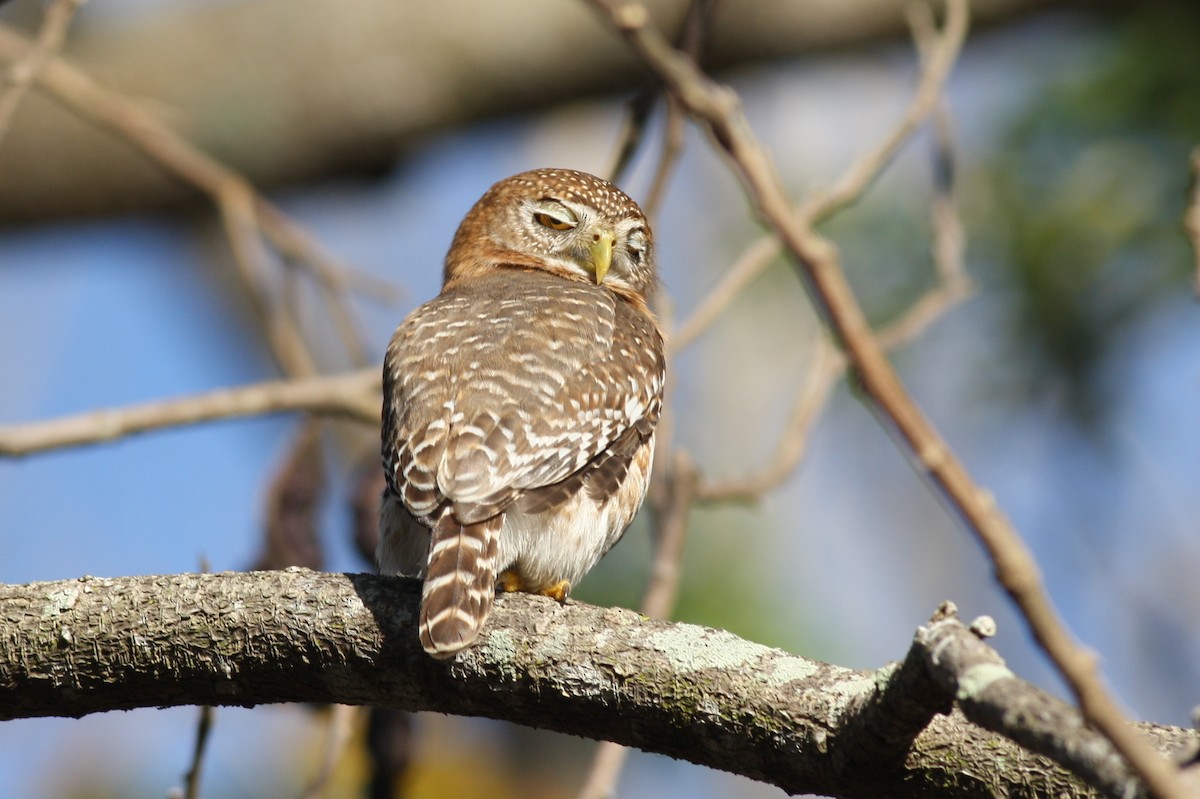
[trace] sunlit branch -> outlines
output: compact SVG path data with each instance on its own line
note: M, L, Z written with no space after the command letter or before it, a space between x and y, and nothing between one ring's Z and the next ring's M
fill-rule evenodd
M284 256L306 266L319 283L326 287L337 329L346 336L354 327L337 319L350 314L345 302L350 271L313 243L288 216L257 194L244 177L192 145L139 103L99 84L91 77L58 58L47 58L34 78L37 86L87 121L115 134L170 174L208 196L219 209L240 276L262 321L269 341L284 370L294 377L317 372L310 351L289 311L273 304L266 271L266 255L259 235L268 239ZM28 46L28 41L10 28L0 24L0 60L16 61ZM360 341L346 344L352 358L361 361L364 350Z
M28 47L24 55L13 61L0 73L0 143L11 128L12 121L42 69L61 49L70 23L78 9L86 0L54 0L48 7L36 38Z
M1085 717L1109 738L1158 798L1182 799L1186 795L1177 772L1155 754L1125 718L1100 679L1095 655L1075 642L1047 596L1036 561L989 493L980 488L908 395L871 330L842 271L836 247L798 219L772 163L747 122L736 93L703 75L689 59L674 50L652 25L647 9L642 4L617 0L590 0L711 136L716 145L726 152L756 212L777 234L856 373L865 396L915 457L915 464L946 497L991 558L998 581L1011 596L1036 639L1069 684ZM947 27L965 23L968 8L965 0L947 2Z
M825 220L857 201L934 111L966 35L967 21L965 14L950 14L941 32L932 41L923 60L917 87L902 117L875 146L853 161L843 174L827 189L817 191L796 210L797 225L810 226ZM753 242L723 275L718 283L681 324L672 339L671 346L676 351L682 350L710 325L747 286L781 255L783 250L776 235L766 235Z
M38 422L0 426L0 456L21 456L61 448L110 442L141 432L241 417L288 412L300 412L350 418L378 425L380 408L380 376L375 368L357 372L292 380L271 381L237 388L219 390L184 398L90 412Z

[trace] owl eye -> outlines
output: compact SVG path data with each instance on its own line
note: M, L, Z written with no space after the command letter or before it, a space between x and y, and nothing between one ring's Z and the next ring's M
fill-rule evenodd
M636 263L640 264L645 254L647 247L647 241L645 233L639 229L635 229L628 237L626 246L632 260Z
M550 209L544 208L532 214L534 219L540 225L558 231L563 231L571 229L577 226L578 222L573 215L565 208L559 208Z

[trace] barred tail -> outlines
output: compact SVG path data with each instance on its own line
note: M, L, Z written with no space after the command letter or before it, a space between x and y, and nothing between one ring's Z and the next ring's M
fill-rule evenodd
M433 528L420 612L419 634L423 649L438 660L448 658L472 644L478 636L490 612L494 600L499 534L504 518L502 513L480 522L464 525L458 523L448 508Z

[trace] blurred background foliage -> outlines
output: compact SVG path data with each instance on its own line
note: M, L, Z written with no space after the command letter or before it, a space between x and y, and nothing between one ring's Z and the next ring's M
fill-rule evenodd
M1106 367L1114 345L1133 321L1184 289L1194 261L1179 227L1191 175L1182 166L1200 137L1200 50L1193 45L1200 32L1200 6L1185 1L1136 4L1123 14L1085 22L1087 57L1044 83L1002 134L1000 150L987 166L982 187L984 210L973 229L977 253L993 266L983 278L1014 295L1007 336L1026 379L1017 401L1032 393L1056 392L1074 421L1102 438L1107 404L1115 397Z
M971 37L949 89L956 141L956 189L969 239L967 265L980 293L894 357L918 400L1031 541L1056 601L1079 636L1102 652L1110 679L1135 716L1181 725L1200 696L1199 535L1200 414L1195 413L1200 344L1189 282L1195 261L1179 226L1189 185L1188 156L1200 139L1200 11L1193 0L1154 1L1039 13ZM1017 672L1062 692L990 578L988 567L844 384L834 391L797 478L756 505L694 508L676 618L863 669L902 656L912 631L944 597L1002 622L998 646ZM536 116L487 122L425 140L386 176L345 178L281 193L280 201L355 265L404 284L402 307L363 302L362 315L379 355L393 324L436 289L438 255L466 207L494 178L552 162L603 172L623 112L621 96L572 103ZM235 495L205 475L174 542L120 529L169 518L188 494L164 497L145 518L121 503L93 530L89 508L49 530L54 485L111 470L100 482L111 495L155 489L131 462L154 458L154 443L0 465L0 526L37 540L0 534L0 579L15 582L114 571L191 569L199 547L218 569L246 567L261 547L256 510L294 430L286 419L240 423ZM114 296L132 342L172 323L145 310L180 292L192 299L203 361L230 363L143 390L156 396L257 379L272 368L234 283L177 267L222 257L209 223L141 215L134 219L0 231L0 290L20 304L37 277L30 263L62 280L94 268L101 238L120 240L106 268L150 293L135 313ZM739 474L768 453L803 375L816 326L791 269L781 259L676 364L677 439L710 476ZM833 176L897 117L912 87L911 46L885 40L861 48L748 67L721 76L739 89L796 197ZM158 796L185 770L196 711L184 709L0 724L0 782L46 797ZM571 797L588 765L591 743L482 720L420 716L414 726L402 796ZM932 284L928 214L931 142L919 137L860 204L826 223L870 318L884 325ZM686 314L758 230L718 157L695 132L657 225L665 283L678 316ZM293 707L219 711L202 793L226 797L297 796L323 746L322 713ZM129 401L117 368L65 351L42 359L11 358L4 377L29 382L4 418L31 418ZM621 782L621 796L779 796L779 791L652 756L634 755ZM582 601L636 607L649 572L649 527L645 514L575 594ZM364 447L330 445L330 501L321 514L326 569L366 569L353 547L347 502ZM361 796L368 769L359 728L328 795ZM63 403L74 382L62 376L76 362L101 388L98 395ZM165 434L194 458L212 444L201 430ZM13 347L33 323L13 311L0 330ZM643 154L630 185L634 196L647 186L653 158Z

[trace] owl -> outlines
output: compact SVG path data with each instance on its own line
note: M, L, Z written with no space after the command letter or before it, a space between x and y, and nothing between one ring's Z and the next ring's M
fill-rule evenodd
M386 478L377 555L381 572L424 578L418 626L422 647L435 658L448 658L475 642L489 614L496 590L537 593L561 600L620 538L642 504L650 476L665 375L664 338L646 300L657 279L650 225L637 204L611 183L586 173L564 169L539 169L510 177L493 185L463 218L446 256L441 293L402 321L388 346L383 373L382 457Z

